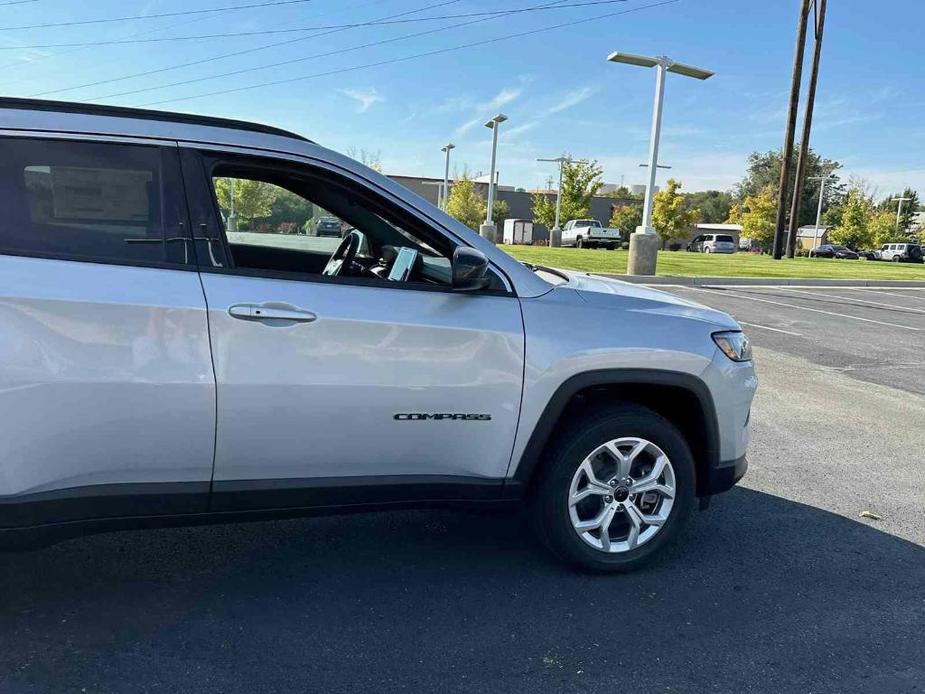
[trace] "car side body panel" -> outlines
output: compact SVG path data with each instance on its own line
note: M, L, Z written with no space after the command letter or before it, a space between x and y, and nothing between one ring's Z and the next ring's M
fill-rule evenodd
M210 323L218 389L216 480L301 479L379 475L449 475L500 479L506 473L520 406L524 342L520 308L516 298L286 280L204 273L202 277L210 308ZM237 319L228 314L230 306L245 303L281 302L315 314L312 322L276 325Z
M564 285L541 297L522 300L526 338L526 356L523 407L509 477L517 477L518 466L525 456L532 434L540 422L546 407L562 384L577 375L598 371L651 371L678 375L680 380L694 378L707 390L717 379L705 374L714 364L718 352L711 338L711 333L724 329L738 329L738 325L726 315L680 299L666 304L666 294L615 282L613 292L607 296L599 291L607 285L592 279L582 279L573 274L573 285L593 287L596 291L587 292ZM720 436L717 454L719 459L729 460L741 455L741 447L736 437ZM754 395L754 387L750 387L731 407L740 407ZM717 418L724 423L730 415L717 412ZM753 375L751 364L741 372ZM721 411L726 405L721 400L716 406ZM567 327L563 325L562 316L567 316Z
M203 294L197 272L0 255L0 450L0 498L90 486L141 483L209 482L212 470L215 411L214 383Z

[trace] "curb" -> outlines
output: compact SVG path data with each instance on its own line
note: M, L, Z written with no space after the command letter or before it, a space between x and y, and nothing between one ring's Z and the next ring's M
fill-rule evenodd
M625 275L602 273L586 273L594 274L635 284L685 286L754 286L857 287L900 287L925 288L925 281L915 280L869 280L794 278L760 278L738 277L688 277Z

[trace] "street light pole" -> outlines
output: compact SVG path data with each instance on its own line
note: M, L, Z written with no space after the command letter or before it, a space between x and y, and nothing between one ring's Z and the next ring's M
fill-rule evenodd
M811 181L816 180L820 181L819 199L818 201L814 235L814 245L819 239L819 232L825 189L828 182L837 180L837 178L832 176L820 176L818 177L809 177L806 179ZM793 247L795 249L795 241ZM790 243L788 238L788 245Z
M913 199L909 197L900 197L902 196L893 198L890 200L898 202L897 216L896 221L896 229L898 232L900 224L903 202Z
M441 151L445 152L445 171L443 183L442 198L442 202L441 209L446 210L448 204L449 184L449 178L450 154L451 150L455 148L455 144L449 143L442 148Z
M648 183L646 189L642 224L630 238L630 249L627 273L632 274L654 275L657 261L658 241L655 231L651 224L655 185L658 167L658 158L663 106L666 73L670 72L701 80L709 79L714 73L708 70L679 63L665 56L651 57L615 52L608 56L608 61L643 67L656 67L656 81L649 152L648 175Z
M495 180L496 160L498 136L499 125L509 118L505 115L499 113L483 125L492 130L492 147L488 189L486 219L480 230L480 235L494 243L497 237L496 229L492 219L495 190Z
M550 231L549 242L550 247L557 247L561 245L561 229L560 225L561 217L561 196L564 164L572 160L568 157L564 155L556 158L539 158L535 161L542 162L549 162L558 163L559 167L559 172L558 185L556 199L555 221L553 227Z

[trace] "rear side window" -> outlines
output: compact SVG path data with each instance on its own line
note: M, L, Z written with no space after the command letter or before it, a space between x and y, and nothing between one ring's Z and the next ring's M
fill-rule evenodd
M733 237L728 235L720 235L716 237L716 241L721 242L725 242L732 243L733 241Z
M194 264L191 245L186 240L185 204L179 177L176 149L153 146L10 138L0 140L0 207L0 253L103 262L138 264Z

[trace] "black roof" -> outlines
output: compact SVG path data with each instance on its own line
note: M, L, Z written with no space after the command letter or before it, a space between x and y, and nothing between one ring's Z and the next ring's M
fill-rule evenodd
M44 111L129 118L144 120L172 122L225 128L280 136L312 142L306 138L295 133L271 126L239 120L193 114L153 110L128 107L10 97L0 97L0 108Z

